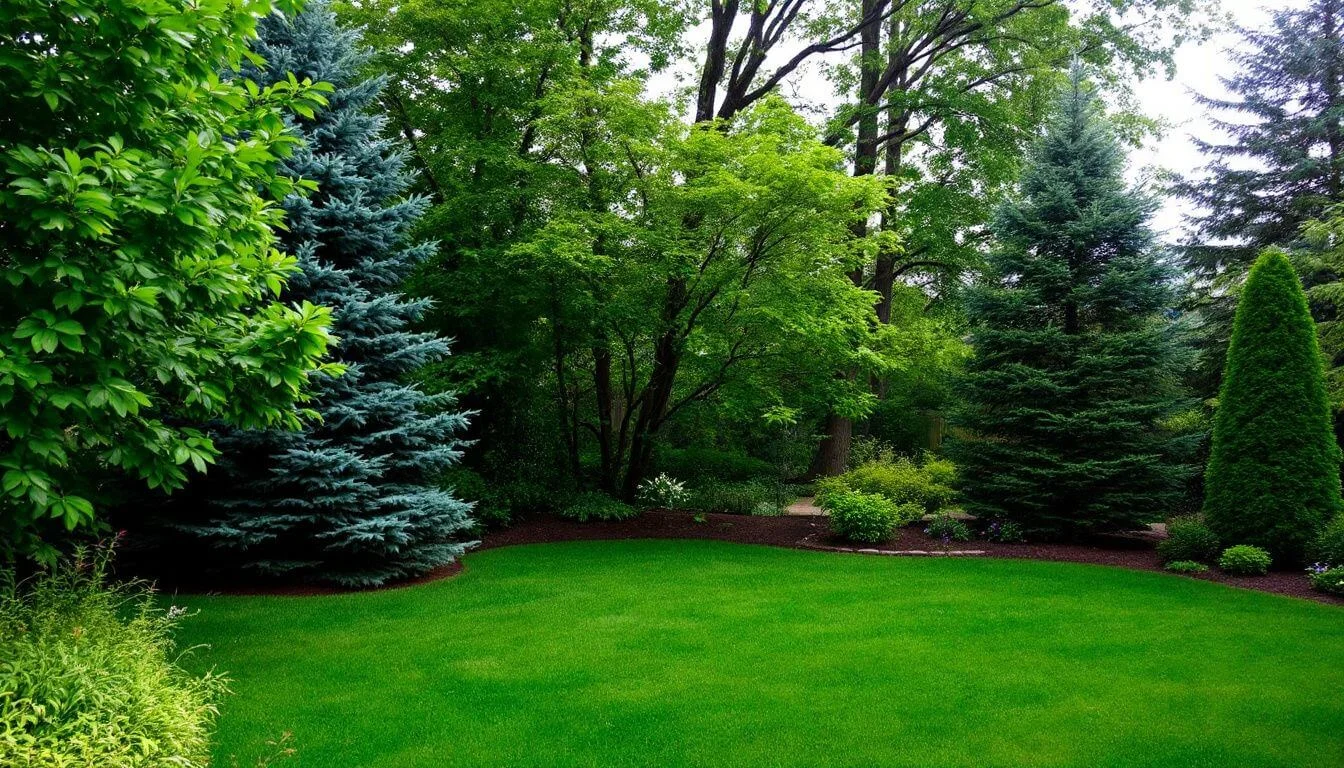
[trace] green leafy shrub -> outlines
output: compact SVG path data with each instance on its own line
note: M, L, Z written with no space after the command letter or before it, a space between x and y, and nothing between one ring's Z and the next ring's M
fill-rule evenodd
M946 487L950 489L955 487L957 482L957 471L955 463L948 459L927 455L920 466L923 473L930 483Z
M971 540L972 532L968 525L964 522L944 513L936 516L923 531L929 536L947 541L954 541L963 542Z
M150 588L142 583L114 584L107 577L110 550L81 553L20 584L11 576L0 580L0 765L33 768L80 766L191 768L210 764L210 738L217 715L216 703L226 691L227 680L218 674L190 675L176 664L181 652L176 646L172 634L184 612L180 608L159 609Z
M1025 533L1021 525L1014 521L992 520L985 530L985 536L988 540L1006 543L1021 543L1026 541Z
M899 453L892 444L884 440L868 436L859 436L852 440L850 452L848 459L848 469L853 469L868 463L890 463L896 461Z
M1344 597L1344 567L1322 568L1314 567L1308 570L1310 583L1314 589L1333 595Z
M763 501L758 503L752 512L752 516L761 516L774 517L781 516L784 512L784 507L772 501Z
M1340 511L1340 452L1333 430L1333 414L1327 395L1317 333L1300 281L1286 254L1269 249L1255 262L1239 297L1205 478L1205 515L1210 527L1223 539L1262 546L1284 563L1299 562L1328 519Z
M639 485L638 498L640 502L650 507L675 508L684 506L690 497L683 483L664 473L644 481Z
M635 508L601 493L590 492L580 494L561 509L561 516L583 522L598 520L608 521L629 519L637 515L639 511Z
M3 3L0 78L3 112L23 119L0 119L0 218L4 231L0 301L0 397L9 434L0 441L5 493L0 501L0 550L49 560L56 554L43 535L96 525L95 508L107 469L157 489L182 488L191 469L202 471L218 456L209 434L192 426L217 420L245 428L300 427L311 374L339 372L322 364L329 340L330 309L277 298L298 262L276 248L276 232L285 222L280 200L316 186L284 177L276 163L300 142L284 125L285 113L311 114L331 88L290 79L252 93L249 80L219 78L219 69L239 67L260 20L277 9L293 13L298 4L217 0L115 3L72 0L59 6L32 0Z
M1344 516L1337 516L1312 543L1308 550L1309 560L1334 566L1344 566Z
M921 505L929 513L936 512L955 498L955 491L951 485L939 479L955 477L955 466L944 460L931 460L923 466L903 457L890 462L870 462L842 475L818 480L815 485L818 500L823 502L828 494L851 491L881 495L898 504L912 503Z
M777 474L775 467L768 462L745 454L702 447L679 448L665 448L658 453L655 464L659 472L670 474L675 477L687 478L696 485L704 478L733 481L741 481L764 478L774 478Z
M1219 567L1229 574L1241 576L1258 576L1266 574L1272 562L1271 555L1265 549L1251 545L1235 545L1224 550L1218 562Z
M691 492L685 507L696 510L747 515L753 514L759 505L766 503L783 506L792 500L791 489L784 484L762 480L736 481L710 481L704 481Z
M880 495L855 491L828 494L825 508L828 513L830 528L833 534L851 541L867 543L876 543L889 539L901 520L902 514L895 503Z
M1176 573L1189 574L1207 572L1210 568L1203 563L1191 560L1173 560L1165 563L1164 568L1169 571Z
M1175 561L1192 561L1204 563L1212 562L1218 557L1220 546L1218 538L1198 516L1173 518L1168 524L1168 537L1157 545L1157 551L1162 562L1167 563Z

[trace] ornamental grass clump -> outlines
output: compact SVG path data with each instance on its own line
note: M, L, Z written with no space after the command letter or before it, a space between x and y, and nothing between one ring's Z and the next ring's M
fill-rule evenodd
M116 584L108 579L109 548L81 553L24 582L17 582L11 573L0 579L0 765L33 768L92 766L103 768L189 768L209 766L211 736L217 716L217 702L227 690L227 679L213 672L193 676L177 664L182 652L172 637L185 609L158 607L152 589L140 582Z

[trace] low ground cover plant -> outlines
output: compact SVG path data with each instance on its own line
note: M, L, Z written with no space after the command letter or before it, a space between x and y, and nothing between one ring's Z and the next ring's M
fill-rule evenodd
M1208 572L1209 567L1203 563L1191 560L1175 560L1165 563L1164 568L1169 571L1176 573L1188 574Z
M1308 569L1308 576L1313 588L1319 591L1338 596L1344 597L1344 567L1331 567L1323 563L1317 563Z
M66 766L207 767L218 702L228 688L225 678L216 673L190 674L177 665L181 651L173 635L186 610L178 608L161 609L149 587L143 583L115 584L107 577L111 549L83 552L20 584L11 576L0 581L0 765L30 768L62 768Z
M1168 524L1168 537L1157 545L1158 554L1164 564L1179 561L1191 561L1208 564L1218 558L1220 543L1216 534L1197 516L1185 516L1171 519Z
M762 504L771 504L782 508L796 497L791 488L783 483L762 479L739 481L726 481L709 479L703 481L690 491L684 506L690 509L708 512L720 512L747 515L757 514Z
M992 520L984 530L984 537L991 541L1006 543L1021 543L1026 540L1025 533L1021 525L1014 521Z
M638 509L603 494L595 492L581 493L560 510L561 516L583 522L601 520L622 520L631 518L638 514Z
M924 530L927 535L947 541L965 542L972 539L972 531L966 523L947 514L943 513L936 516Z
M1229 574L1241 576L1259 576L1267 573L1272 561L1270 554L1265 549L1252 545L1238 545L1227 548L1220 557L1218 564L1221 569Z

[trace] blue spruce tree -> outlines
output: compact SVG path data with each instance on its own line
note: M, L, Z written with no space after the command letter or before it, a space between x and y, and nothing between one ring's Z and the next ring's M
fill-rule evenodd
M294 117L294 127L307 144L283 162L288 174L318 183L310 197L288 199L285 246L301 263L302 271L286 286L285 299L306 300L333 308L334 359L347 367L344 375L319 381L311 407L321 416L302 431L227 431L216 438L223 457L203 482L204 519L177 524L232 569L240 567L262 575L351 586L375 586L452 562L464 549L461 539L471 526L470 506L433 484L436 477L459 459L466 414L452 411L452 396L427 394L406 379L410 373L449 354L445 340L407 329L427 308L426 301L405 299L397 289L417 264L433 253L433 243L407 244L407 233L428 205L423 198L403 196L410 182L403 155L384 137L384 120L370 112L384 81L359 75L368 57L354 32L341 29L326 6L316 3L294 18L273 16L263 20L255 49L267 65L242 73L262 85L293 76L332 83L329 105L311 118Z

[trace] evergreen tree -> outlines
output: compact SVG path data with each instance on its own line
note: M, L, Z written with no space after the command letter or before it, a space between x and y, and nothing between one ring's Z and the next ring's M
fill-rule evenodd
M1177 190L1197 205L1200 212L1193 220L1196 241L1185 249L1185 268L1195 281L1192 307L1199 309L1205 320L1205 337L1195 385L1203 396L1212 397L1218 390L1235 308L1235 291L1258 253L1267 246L1287 247L1298 241L1303 224L1322 216L1330 206L1341 202L1344 157L1344 0L1313 0L1303 8L1273 10L1271 27L1264 30L1240 29L1242 42L1231 54L1239 69L1221 80L1232 98L1202 98L1204 106L1229 116L1215 123L1227 140L1198 143L1211 160L1206 172L1179 185Z
M1131 529L1169 512L1187 471L1173 460L1181 444L1158 424L1186 405L1178 381L1186 356L1176 338L1175 325L1162 313L1171 300L1170 271L1158 259L1146 221L1153 201L1126 189L1122 177L1124 157L1098 99L1077 64L1041 139L1033 150L1016 198L1002 207L993 226L997 241L985 280L968 296L974 353L967 376L964 407L958 419L966 435L950 446L960 461L967 505L979 515L1015 521L1036 537L1066 537L1101 531Z
M1269 549L1279 563L1299 562L1305 546L1341 506L1339 473L1340 453L1331 429L1331 417L1316 334L1300 282L1284 253L1269 249L1253 266L1239 300L1212 440L1212 452L1206 473L1204 510L1210 526L1226 544L1254 544Z
M406 244L406 234L427 205L423 198L402 196L411 181L402 156L383 136L384 120L368 112L383 84L381 78L363 79L359 73L367 58L355 33L340 29L324 5L315 5L294 17L270 16L262 22L256 52L266 60L265 68L241 73L263 84L295 76L334 84L328 106L311 117L293 120L306 145L283 164L289 174L318 182L310 197L288 197L286 246L299 259L303 272L287 286L284 297L332 307L336 360L347 367L342 376L320 380L312 406L322 417L301 431L226 431L220 435L221 467L200 491L207 501L209 519L179 526L227 560L224 564L272 576L363 586L414 575L451 561L464 550L460 540L471 524L469 506L433 484L435 477L458 459L461 442L453 436L465 426L465 414L450 411L451 397L427 394L405 380L408 374L448 353L444 339L407 329L426 309L427 301L405 299L396 291L411 270L433 252L433 243Z

